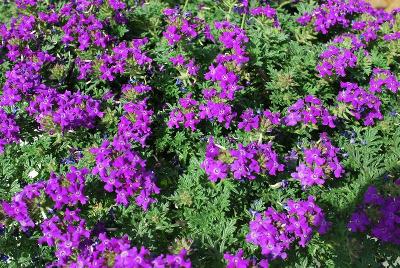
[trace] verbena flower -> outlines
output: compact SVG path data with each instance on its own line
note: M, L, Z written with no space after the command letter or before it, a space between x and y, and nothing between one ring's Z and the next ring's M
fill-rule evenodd
M301 185L305 187L309 187L315 185L323 185L327 179L332 178L330 177L338 178L342 177L344 171L343 167L338 158L339 148L333 146L327 134L325 132L320 135L320 140L310 146L312 147L304 148L302 154L302 160L300 160L295 173L294 171L291 175L293 179L300 181Z
M335 128L334 122L336 119L336 117L330 114L330 112L323 106L322 101L312 95L308 95L303 99L298 100L292 105L288 108L288 112L286 116L283 120L287 126L294 126L299 123L316 125L319 121L322 125L328 126L331 128Z
M398 245L400 245L400 202L399 196L385 196L379 193L377 188L374 186L370 186L364 194L364 199L358 206L356 210L351 217L348 224L348 228L353 232L365 232L380 240ZM399 187L395 183L392 187Z
M270 260L278 258L287 259L287 252L296 241L300 246L305 247L315 231L321 234L326 233L331 223L326 221L324 213L321 208L315 204L315 198L310 195L306 201L299 201L287 200L287 211L281 212L276 211L274 208L270 207L262 213L257 214L253 220L249 224L250 231L246 237L246 241L261 247L261 252L266 258Z
M278 171L283 171L284 165L279 163L278 155L272 148L272 143L265 144L261 144L254 142L247 145L239 144L237 149L222 149L216 146L212 137L208 141L205 160L201 164L201 166L205 171L211 181L215 182L227 178L229 173L237 180L247 179L252 180L256 179L256 176L262 174L268 174L272 176L276 175Z
M19 128L15 121L15 117L12 115L7 114L4 110L0 108L0 153L4 153L4 149L7 144L17 143L19 140Z
M381 101L378 97L373 94L368 92L356 84L348 82L341 82L341 87L344 89L338 94L337 100L348 104L351 114L358 120L363 120L363 124L366 126L374 125L375 120L382 120L383 116L380 110L381 105Z
M115 200L117 204L122 204L126 206L129 204L129 198L134 196L137 205L143 208L143 210L147 210L148 206L156 200L150 196L159 193L159 189L155 183L155 177L153 172L146 169L146 162L142 159L138 153L134 151L130 145L125 140L118 139L118 135L111 144L108 140L103 141L100 147L90 149L90 152L94 155L96 162L96 166L92 169L92 173L99 176L101 180L105 183L104 189L109 192L115 192L116 196Z

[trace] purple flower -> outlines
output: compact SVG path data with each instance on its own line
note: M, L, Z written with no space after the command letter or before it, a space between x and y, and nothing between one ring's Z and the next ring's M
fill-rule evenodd
M137 152L133 151L131 145L124 142L123 146L114 143L112 144L107 140L98 148L93 148L89 151L95 156L96 164L91 173L98 176L105 184L105 190L116 193L116 201L118 204L129 205L129 197L136 195L136 203L145 210L147 210L149 204L150 204L156 201L150 195L159 193L159 189L155 183L155 178L154 174L146 169L146 162L141 158ZM118 136L116 136L114 141L118 140Z
M364 195L364 202L365 204L378 205L383 205L384 203L384 199L380 196L376 187L370 185Z
M224 258L227 262L227 268L246 268L250 266L251 261L243 257L243 250L241 249L239 249L237 253L234 255L227 253L224 254Z
M170 60L173 64L174 66L183 65L185 61L185 59L183 55L181 54L176 55L178 56L172 57L171 56Z
M74 93L67 91L62 94L53 89L47 89L39 92L38 93L26 109L30 115L34 116L36 120L40 123L42 128L52 132L59 126L63 132L65 131L81 127L90 128L94 128L96 119L103 117L103 112L100 111L100 102L78 92Z
M321 61L316 68L319 73L321 77L331 76L334 74L343 77L346 75L345 69L349 67L355 67L357 63L357 57L352 50L344 48L337 47L333 45L330 45L327 50L320 55Z
M323 165L325 163L325 159L321 157L321 150L316 148L311 148L313 149L306 149L304 150L305 160L308 164L312 165L314 163L319 166Z
M377 188L374 186L370 186L365 193L363 201L352 215L348 224L348 226L352 232L366 232L370 229L370 235L382 241L395 244L400 246L400 241L399 237L400 231L400 201L398 194L391 196L389 195L385 196L379 193ZM392 187L396 187L396 185L391 185Z
M53 200L55 209L61 209L64 205L73 206L79 203L86 204L87 198L84 194L85 181L85 177L89 172L89 170L85 168L83 169L78 169L72 165L70 168L70 172L65 175L65 177L59 177L53 172L46 184L45 193Z
M171 45L173 45L178 42L181 38L182 37L178 34L177 29L175 26L170 25L170 27L169 25L164 33L163 31L163 36L168 40L168 44Z
M220 153L220 152L219 148L215 145L213 137L210 137L208 143L206 150L206 154L205 154L207 158L213 158L217 157Z
M365 232L370 223L370 222L367 215L363 212L357 212L353 214L348 225L348 226L352 232Z
M314 125L318 123L318 119L322 124L322 125L326 125L332 128L335 128L334 121L336 117L331 115L327 109L322 106L322 101L312 95L308 95L303 99L298 100L292 105L288 109L288 114L284 119L286 126L294 126L301 122L305 124L309 124L310 123Z
M356 0L354 1L328 1L323 3L315 8L312 12L306 13L297 20L299 24L306 25L309 23L313 23L314 25L315 31L319 32L323 34L328 34L329 30L335 27L340 26L346 28L350 26L351 20L356 14L367 14L372 17L379 17L378 12L367 2L360 0ZM388 19L380 21L380 24L384 23Z
M151 127L153 111L147 108L147 100L145 99L136 103L130 102L126 103L123 108L126 114L122 116L118 125L118 136L115 137L115 143L123 142L125 144L129 147L129 143L132 141L137 141L143 148L146 144L146 141L152 132Z
M297 167L296 168L296 172L291 174L292 177L300 181L302 185L313 185L310 183L310 179L312 172L312 170L306 165L302 163Z
M365 126L373 125L375 119L382 120L383 116L380 111L381 102L379 98L360 87L357 84L348 82L341 82L341 86L344 90L339 93L337 100L341 102L346 103L350 106L349 108L353 116L358 120L363 119Z
M369 90L373 93L377 92L381 93L383 89L387 89L392 92L395 93L397 92L400 86L400 82L396 79L398 78L388 70L386 70L378 68L374 68L373 73L370 80L369 86Z
M3 153L5 145L9 144L16 143L19 141L19 128L16 123L13 115L8 115L1 107L0 109L0 153Z
M270 19L274 22L274 26L279 28L280 24L277 18L277 14L276 10L272 8L267 4L266 6L255 7L255 8L250 9L250 14L254 16L263 16Z
M307 201L297 201L289 200L287 201L289 209L288 212L278 212L270 206L264 213L255 215L255 219L250 222L249 226L250 232L246 237L246 241L261 247L261 251L264 256L270 259L274 259L279 258L284 259L288 256L286 252L290 247L294 241L298 240L299 245L304 247L311 238L314 230L321 230L325 231L329 224L326 222L324 214L321 209L315 204L314 197L310 196Z
M336 178L340 178L344 172L344 170L338 159L337 154L339 153L339 149L333 146L330 140L325 132L320 134L320 139L317 143L312 143L312 147L303 149L304 155L304 163L300 158L299 164L296 168L296 172L292 173L291 175L294 179L299 180L302 186L307 187L314 185L323 185L328 178L332 177L332 174Z
M259 124L260 118L258 115L254 115L254 113L252 109L247 109L241 116L242 121L240 123L239 121L238 127L239 129L243 129L248 132L252 130L253 129L257 129L259 128Z
M284 166L279 163L278 156L272 148L272 143L266 144L259 144L254 142L247 145L239 144L237 149L221 149L214 144L214 139L210 137L206 150L206 157L201 166L206 172L210 180L214 182L218 180L218 178L223 179L227 177L228 173L233 175L235 179L240 180L245 179L254 180L258 174L267 174L274 176L279 171L283 171ZM216 167L217 169L217 175L212 168ZM221 174L222 169L222 178L218 177L218 174Z
M215 182L219 179L225 179L227 176L227 172L228 168L226 164L225 164L221 161L214 161L208 166L207 170L208 170L209 179L214 182Z
M191 262L188 260L186 258L187 251L184 249L183 249L176 255L171 255L169 254L165 256L164 262L167 267L180 268L191 268Z

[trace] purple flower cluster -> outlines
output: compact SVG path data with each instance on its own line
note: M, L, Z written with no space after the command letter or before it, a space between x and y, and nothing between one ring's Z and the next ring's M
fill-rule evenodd
M126 235L120 238L108 238L105 233L100 233L96 242L91 247L87 247L77 256L76 261L71 263L69 267L107 267L122 268L126 267L161 268L190 268L191 264L190 260L186 259L186 250L182 249L179 253L175 255L171 254L161 255L154 257L150 255L150 251L143 247L140 248L131 246L128 238Z
M298 19L298 22L303 25L313 22L316 31L325 34L327 34L331 28L339 25L345 28L349 27L351 25L352 19L356 14L363 14L376 15L380 14L378 11L374 10L370 4L365 1L361 0L328 0L323 3L316 8L310 13L306 13Z
M393 33L387 34L383 36L383 39L386 41L390 41L388 42L395 41L396 41L400 39L400 32L395 32Z
M43 235L38 239L38 243L42 245L47 245L56 248L55 253L57 260L51 264L54 267L61 267L66 266L79 248L89 240L90 236L90 232L86 227L86 221L79 216L80 209L70 210L67 208L64 213L63 219L56 215L43 221L40 226Z
M253 110L249 108L244 111L240 116L241 120L238 124L238 128L243 130L249 132L255 129L258 130L259 128L261 132L272 132L273 127L281 125L280 113L276 112L276 113L272 112L268 109L264 110L262 114L255 114Z
M373 94L368 92L356 84L348 82L341 82L341 86L344 90L340 92L337 98L338 101L348 104L351 114L358 120L362 119L365 126L369 126L374 124L374 120L382 120L383 116L380 111L381 103L379 98Z
M216 120L220 123L224 123L228 129L232 121L236 117L236 113L229 102L235 99L235 93L244 88L239 84L240 78L236 72L250 59L246 56L246 49L245 45L249 40L243 29L227 21L221 22L215 22L215 27L220 33L218 40L222 45L223 50L227 52L218 54L215 60L217 65L211 64L209 70L204 76L206 80L213 83L212 87L203 90L203 97L207 103L199 105L199 115L201 119L207 119L211 121Z
M243 250L241 249L239 249L237 253L234 255L227 253L224 254L224 258L227 262L227 264L226 268L248 268L251 262L247 259L243 257Z
M82 80L86 79L88 76L88 75L93 73L93 64L92 60L84 60L79 57L78 56L75 60L75 63L78 69L79 74L77 77L77 79Z
M268 5L251 8L250 10L250 14L254 16L262 16L272 20L275 27L279 27L280 25L279 21L277 17L277 13L275 9L271 8L270 5L266 4Z
M201 166L205 171L209 179L214 182L227 178L230 173L235 179L240 180L245 179L254 180L257 175L267 173L270 175L276 175L277 171L283 171L284 166L278 162L278 155L272 148L272 143L265 144L261 144L254 142L245 146L241 144L238 145L238 149L230 149L228 150L216 145L212 137L209 140L206 150L206 155L205 160L202 162Z
M55 247L55 253L56 261L48 265L50 267L63 267L67 266L72 268L85 267L125 267L134 265L136 267L155 267L164 268L168 267L179 268L191 268L191 262L186 257L186 250L182 249L178 254L163 254L158 256L150 255L150 252L144 248L131 247L128 237L125 235L121 238L108 238L104 232L97 235L86 226L86 221L79 215L80 209L71 209L67 206L75 204L66 203L67 207L56 207L53 213L61 212L57 215L54 215L50 218L45 217L40 224L41 235L38 240L38 244ZM35 199L39 199L45 187L46 182L39 182L39 183L28 185L21 192L14 196L11 203L2 202L2 208L6 215L18 221L24 230L28 227L34 227L35 224L30 217L28 211L44 202L42 199L35 203ZM72 173L78 176L82 176L85 174L78 174L79 170L74 168Z
M131 140L135 141L139 143L144 147L147 139L152 133L150 126L151 122L151 118L153 114L152 110L148 109L146 102L146 99L135 103L131 102L126 103L123 108L125 113L120 119L118 126L118 135L114 139L114 144L120 144L127 149L129 149Z
M69 91L65 91L64 93L59 93L53 89L46 89L37 92L37 93L30 102L29 105L26 109L30 115L32 115L41 126L42 128L50 131L54 131L58 125L62 131L65 131L81 127L92 128L95 126L95 122L97 118L101 118L103 114L100 110L100 102L78 92L73 93Z
M37 205L43 203L43 198L47 197L55 203L53 207L55 210L59 210L66 206L75 206L79 204L85 204L88 198L84 195L85 181L85 177L89 172L89 170L85 168L81 169L71 166L70 171L63 177L57 176L53 172L48 180L30 184L24 187L22 191L15 195L10 203L3 201L1 205L4 212L7 215L11 218L19 222L23 230L25 230L30 227L34 227L35 225L30 215L33 210L37 209Z
M350 220L348 226L352 232L366 232L369 230L370 235L382 241L393 243L400 246L400 196L384 196L380 194L375 186L370 186L365 193L363 201L352 215ZM394 187L399 187L399 185L394 185Z
M269 264L268 260L264 259L262 260L258 263L253 259L246 259L243 255L243 251L244 250L240 249L235 253L237 254L233 255L229 253L225 253L224 256L225 261L226 260L227 264L226 268L246 268L255 267L268 268Z
M152 88L150 86L140 83L139 83L135 85L129 84L124 84L122 87L122 93L124 94L124 98L128 100L128 101L132 101L135 100L143 94L148 92L152 91Z
M245 45L249 40L244 30L234 25L227 21L223 21L221 22L215 22L215 28L221 32L218 39L226 53L217 55L216 60L216 66L213 64L209 66L209 71L204 76L206 80L214 83L214 87L203 90L203 97L208 101L206 106L201 109L202 111L206 113L209 119L218 117L212 113L214 106L225 101L230 101L234 99L235 92L241 90L243 87L238 84L239 80L239 76L235 73L235 69L240 69L242 65L249 61L249 58L246 56ZM208 106L210 112L206 111Z
M19 193L15 195L10 203L2 201L1 206L5 215L19 222L23 230L36 225L28 214L47 202L43 198L44 191L55 203L54 210L51 210L52 217L47 219L46 212L42 211L43 220L40 224L41 235L38 240L38 244L55 247L55 256L57 260L50 264L49 267L113 267L126 267L131 264L140 267L158 267L191 268L191 262L186 257L186 250L182 250L176 255L169 254L153 257L148 250L143 247L140 249L130 246L130 242L127 236L108 239L105 233L95 236L95 232L88 229L85 220L79 216L80 209L70 209L70 206L76 206L78 201L83 204L87 201L83 199L84 176L88 173L87 169L80 170L71 166L71 171L63 178L58 178L53 174L47 182L40 182L28 185Z
M58 176L53 172L50 176L49 180L46 182L45 193L53 200L54 204L54 209L60 210L64 205L71 206L75 206L79 203L83 205L87 203L87 198L84 193L85 185L85 177L89 172L88 168L78 169L72 165L69 172L63 177Z
M18 221L24 231L39 224L42 233L38 240L39 244L54 247L56 260L47 266L52 267L123 267L134 264L141 267L186 267L191 267L190 261L186 259L186 250L181 250L180 254L174 255L168 254L155 257L149 255L149 251L144 248L139 250L135 247L131 247L126 235L122 239L114 238L108 239L104 233L96 237L95 232L87 228L85 220L79 216L80 210L77 206L86 204L87 198L84 194L85 182L85 177L90 171L85 168L81 169L71 166L70 171L64 176L59 176L54 173L51 174L49 180L30 184L12 198L11 202L1 201L0 213ZM109 159L118 171L109 169L109 175L122 180L121 176L128 176L136 181L126 179L123 185L124 189L119 189L121 196L129 192L133 189L141 189L141 192L137 198L137 202L146 209L150 200L146 194L150 191L159 191L152 182L153 174L144 171L146 163L136 154L123 155L113 160ZM111 148L103 147L98 149L98 153L117 155ZM111 178L105 188L116 187L116 184L111 184ZM52 208L46 207L51 201L55 204ZM99 165L93 171L99 170ZM107 160L100 163L104 164ZM52 215L49 219L48 214ZM137 167L133 167L136 163Z
M364 16L361 16L360 20L353 21L352 25L352 29L359 33L361 39L368 43L377 39L378 37L378 33L381 29L382 24L388 22L392 26L395 21L395 17L391 14L387 13L382 10L372 10L372 12L369 12L367 16L364 12Z
M204 32L206 38L210 40L214 40L209 30L209 26L201 19L190 14L181 15L179 9L166 8L163 13L166 17L168 25L163 33L164 38L167 39L169 45L173 46L185 38L189 41L197 37L202 32Z
M197 111L198 107L198 102L192 98L192 94L189 93L186 97L179 99L179 108L175 108L170 112L169 119L167 124L169 128L174 128L172 127L179 128L182 124L185 128L189 128L193 131L197 130L196 129L196 125L201 122L200 121Z
M400 83L397 78L393 73L388 70L378 68L374 68L372 77L371 77L369 85L369 90L373 93L377 92L381 93L382 89L386 89L394 93L396 93L400 87Z
M139 143L144 147L147 139L152 133L150 126L152 122L153 109L148 108L147 99L142 97L153 89L150 86L140 83L134 85L130 84L125 84L122 86L123 100L127 101L123 107L124 113L120 118L118 126L118 133L114 138L113 144L121 149L125 148L126 150L130 150L130 142L135 141Z
M250 59L246 56L245 45L248 41L248 37L243 29L227 21L215 22L215 27L220 33L218 40L222 45L222 49L225 53L219 53L215 59L216 63L209 66L209 71L204 75L205 79L213 84L211 88L202 89L203 101L200 103L192 98L191 93L187 97L179 99L180 107L173 110L170 114L168 125L170 128L174 127L179 128L182 123L185 128L190 128L194 131L198 123L202 120L216 121L224 125L229 128L233 120L237 115L232 106L229 102L235 99L235 93L243 88L239 84L240 78L236 72ZM170 60L177 65L182 63L184 59L178 55ZM197 68L195 72L197 75Z
M26 230L31 227L36 226L30 215L30 212L37 202L36 200L40 197L46 185L46 182L38 182L36 183L30 184L24 187L18 194L14 195L11 202L2 201L0 207L7 216L18 222L23 230Z
M321 61L316 68L321 77L334 76L345 77L347 74L346 69L355 67L359 61L358 56L363 55L369 58L368 46L372 41L377 40L381 31L393 30L395 32L384 35L383 39L388 41L397 40L400 35L395 31L396 19L396 12L388 13L383 10L374 9L370 4L362 0L329 0L320 5L310 13L307 13L298 19L299 23L305 25L313 21L316 31L326 34L332 29L337 29L337 26L342 26L348 32L335 37L332 41L332 44L320 55ZM380 111L381 101L374 93L381 92L383 87L396 93L399 86L397 78L388 70L384 70L379 68L375 68L370 79L370 93L363 89L356 84L341 81L341 87L346 90L342 90L336 100L349 104L350 113L358 120L362 119L365 126L373 125L375 120L381 120L383 117ZM381 28L385 24L385 29Z
M345 69L351 67L355 67L357 63L357 57L351 49L344 48L338 47L334 45L330 45L327 50L326 50L320 55L321 61L316 68L319 73L321 77L331 76L335 74L339 76L344 77L346 74Z
M124 10L126 8L126 4L122 1L116 0L108 0L108 3L114 11ZM120 16L122 15L120 13L116 13ZM118 19L118 17L115 18Z
M99 57L99 60L97 60L95 65L101 66L99 67L100 75L100 79L107 81L112 81L115 79L115 75L119 74L121 75L125 73L127 69L134 67L135 65L142 66L150 64L153 60L146 55L146 52L143 51L143 47L148 43L147 37L142 39L135 39L129 44L122 42L117 45L112 49L112 53L110 54L105 53ZM88 64L84 64L80 66L80 76L84 78L87 72Z
M363 53L363 55L368 56L368 52L365 50L366 46L364 37L354 34L350 33L346 33L335 37L331 43L328 47L320 56L321 62L315 67L321 77L336 75L342 77L346 76L346 69L350 67L353 68L356 66L358 61L357 54Z
M373 8L367 1L361 0L328 0L319 6L310 13L306 13L297 20L301 25L306 25L313 21L316 31L327 35L331 29L333 33L337 28L337 26L341 26L349 32L344 35L353 35L353 38L357 38L360 44L363 43L362 48L372 41L378 39L378 35L381 30L382 25L386 25L393 29L396 24L396 20L395 13L388 13L383 10ZM355 53L360 47L355 46L342 48L338 49L331 45L324 53L326 55L321 56L322 62L316 67L322 77L330 76L335 72L339 76L345 76L345 69L348 67L354 67L358 61ZM396 40L399 36L395 33L388 34L383 37L384 40ZM339 44L343 42L343 38L339 36L334 43ZM350 32L354 32L356 34L349 34Z
M34 31L36 24L36 18L33 16L20 15L22 16L11 18L9 25L5 24L0 24L0 36L3 42L0 45L0 47L6 47L9 51L8 58L13 61L21 55L19 50L19 46L16 45L16 41L27 42L35 38Z
M194 59L186 60L182 54L178 54L178 55L169 59L172 64L180 71L181 75L180 77L184 79L187 77L193 76L197 76L199 70L199 66L196 65Z
M27 7L31 7L36 6L37 2L37 0L19 0L15 1L16 4L19 9L26 9Z
M15 121L14 115L10 115L5 112L1 107L0 109L0 153L3 153L5 145L13 143L17 143L19 140L19 128Z
M207 119L211 121L215 120L220 123L224 123L225 127L229 128L231 123L236 115L233 111L233 107L226 103L209 101L205 104L198 105L198 101L194 100L191 94L188 94L186 97L179 99L179 103L180 107L173 109L170 113L169 120L167 124L169 128L179 128L182 124L185 128L189 128L193 131L196 131L196 127L202 120Z
M300 99L296 101L293 105L288 108L288 113L284 120L285 124L288 126L294 126L301 122L304 124L308 124L310 123L314 125L320 121L323 125L328 126L331 128L335 128L334 122L336 117L331 115L327 109L323 107L322 101L311 95L307 95L304 99Z
M5 73L6 80L3 86L2 93L0 101L0 105L5 106L11 106L22 100L22 99L29 98L38 91L47 89L47 86L42 83L40 71L45 64L54 61L55 58L46 53L42 52L36 53L26 48L23 52L25 58L22 62L17 58L13 59L16 63L11 69Z
M38 18L39 18L41 22L47 23L49 25L54 25L58 23L59 21L59 14L55 11L53 9L54 6L50 5L49 7L49 11L47 13L45 12L38 12Z
M368 42L361 36L351 33L345 33L335 37L332 41L332 44L339 46L343 48L349 49L354 52L355 51L366 48Z
M64 4L59 13L59 22L62 23L61 29L63 33L62 42L66 45L70 45L75 42L79 43L78 49L82 51L87 50L92 45L103 48L106 47L110 37L102 31L105 25L87 10L99 5L99 1L77 1L76 3L70 2Z
M292 177L300 182L302 186L307 187L315 185L323 185L328 178L332 175L336 178L340 178L343 174L344 170L337 156L339 148L333 146L330 140L327 135L324 131L320 136L320 140L312 146L308 148L304 148L302 153L303 159L296 168L296 172L291 174Z
M315 230L320 234L326 233L330 225L325 218L324 212L315 203L315 198L310 195L306 201L299 201L287 200L286 212L277 212L274 208L270 207L262 213L256 214L255 219L249 223L250 231L246 237L246 241L261 247L261 251L269 260L279 258L284 259L288 256L286 252L297 239L300 246L305 247L311 238Z
M35 37L30 34L35 31L35 19L25 18L25 21L15 21L8 30L4 25L1 34L8 50L8 58L16 64L10 70L6 72L6 80L3 87L3 92L0 103L3 106L11 106L21 101L28 101L30 104L26 109L30 115L33 115L42 128L54 132L59 128L63 131L77 128L81 126L88 128L94 128L95 120L103 115L99 109L100 103L80 93L72 93L68 91L60 93L53 89L46 86L42 80L41 70L50 63L54 62L56 58L45 52L39 51L32 51L28 46L24 46L22 42L26 42ZM21 41L20 45L14 45L17 40Z
M151 198L151 194L159 194L159 189L155 183L155 178L154 173L146 170L146 161L141 158L139 154L129 147L123 139L114 139L113 143L111 143L107 140L104 141L100 147L90 149L90 152L95 156L96 164L92 171L93 175L98 175L105 184L104 189L109 192L116 192L116 203L126 205L129 203L128 198L132 196L136 195L136 204L146 210L151 203L155 202L155 199Z
M198 114L200 119L206 119L212 122L217 122L224 125L225 128L229 128L230 126L237 114L234 110L233 106L227 103L223 102L215 102L211 100L210 100L203 104L199 105L199 112Z
M231 63L240 66L248 62L250 60L246 55L246 49L245 45L250 41L246 34L245 30L227 21L218 21L214 23L216 29L221 32L218 38L219 41L222 45L223 49L228 50L226 54L218 54L216 58L217 64L226 64ZM214 66L209 66L210 71L208 74L209 78L206 77L207 80L217 81L221 84L224 80L222 76L225 73L212 72ZM225 74L228 75L228 73Z

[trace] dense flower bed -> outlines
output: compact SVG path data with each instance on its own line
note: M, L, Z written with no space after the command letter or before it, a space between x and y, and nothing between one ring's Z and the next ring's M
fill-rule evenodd
M396 10L389 12L376 9L362 0L292 1L251 1L243 0L203 1L63 0L57 1L17 0L0 3L0 267L317 267L360 267L395 266L400 254L400 137L399 97L400 13Z

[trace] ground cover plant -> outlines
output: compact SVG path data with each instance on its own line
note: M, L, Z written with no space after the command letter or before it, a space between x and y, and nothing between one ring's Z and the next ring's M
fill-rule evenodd
M400 12L377 10L362 0L247 1L225 0L208 1L72 0L19 0L0 3L0 267L343 267L396 267L400 262L400 106L399 98Z

